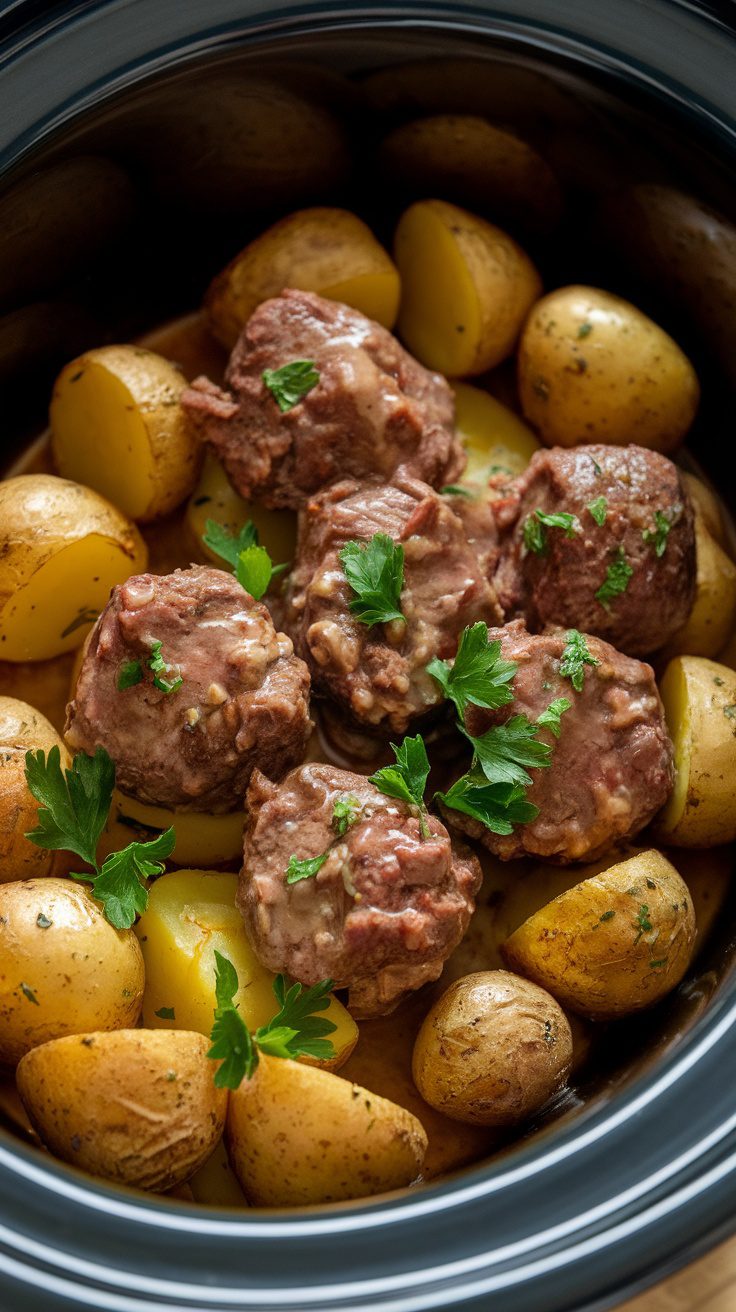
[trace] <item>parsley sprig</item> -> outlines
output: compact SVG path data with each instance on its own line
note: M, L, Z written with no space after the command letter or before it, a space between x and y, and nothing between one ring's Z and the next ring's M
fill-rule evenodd
M334 839L324 852L313 858L298 859L294 854L290 857L286 872L286 884L293 884L316 876L327 860L333 847ZM350 794L336 799L333 806L332 825L338 838L344 836L348 829L360 819L362 808L358 799Z
M347 581L355 596L349 603L350 609L359 621L369 626L404 619L400 606L400 598L404 583L404 549L385 534L376 533L367 544L356 541L349 541L338 554Z
M59 746L53 746L47 755L42 751L26 752L25 765L26 778L30 792L39 803L38 827L24 836L41 848L73 852L94 869L94 874L73 874L72 878L89 883L94 897L101 905L106 919L117 929L127 929L146 908L148 900L146 880L163 872L165 859L172 853L175 840L174 828L169 828L149 842L133 842L123 849L108 856L100 868L96 856L97 847L109 813L115 779L114 765L106 751L99 747L92 758L82 753L76 755L69 770L62 770Z
M661 558L666 550L669 534L672 528L677 521L683 509L679 504L672 507L669 513L656 510L654 516L654 528L642 530L642 539L647 544L651 544L657 558Z
M474 767L455 782L446 793L436 793L437 799L451 809L459 811L477 820L492 832L501 835L510 835L516 825L531 822L539 813L539 808L527 801L525 787L517 784L489 784L481 769Z
M626 591L634 571L626 559L623 547L619 545L613 562L607 567L606 576L603 582L594 594L596 599L606 611L610 611L610 601Z
M495 710L513 700L513 694L509 686L518 667L516 662L502 660L500 640L489 642L487 625L481 621L463 630L454 662L434 658L427 666L427 671L440 685L446 698L453 701L462 719L468 704Z
M594 667L600 664L599 658L593 657L589 650L586 637L579 630L572 629L566 632L566 642L563 651L560 666L560 675L570 680L575 691L582 692L586 666Z
M406 737L399 747L392 743L391 747L396 759L396 764L381 768L369 777L369 782L373 783L384 795L404 801L418 813L421 837L425 839L429 837L430 833L426 820L427 809L424 800L424 795L430 768L425 745L421 734L413 738Z
M575 515L567 512L549 513L536 509L525 521L523 529L523 542L526 549L532 553L544 555L548 549L548 543L545 528L557 528L563 530L567 538L574 538L578 531L578 522Z
M289 567L286 563L274 566L267 550L259 544L257 529L251 520L247 521L236 533L231 534L226 526L208 518L202 538L205 545L229 564L242 587L256 600L260 600L270 587L272 580Z
M281 412L288 412L319 383L320 374L312 360L294 360L274 370L267 369L262 372L262 380L274 398Z
M288 985L284 975L278 975L273 982L273 991L280 1009L271 1020L251 1034L235 1002L239 986L237 971L230 960L215 950L216 1007L208 1057L221 1063L214 1077L215 1086L222 1088L237 1089L244 1078L252 1078L259 1062L259 1052L282 1058L296 1059L300 1056L308 1056L320 1060L329 1060L335 1056L334 1044L326 1037L337 1029L334 1023L316 1014L329 1008L333 980L326 979L308 989L297 983Z

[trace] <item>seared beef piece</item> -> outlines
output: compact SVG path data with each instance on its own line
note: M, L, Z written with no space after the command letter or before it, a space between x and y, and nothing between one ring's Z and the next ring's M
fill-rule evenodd
M573 705L562 716L558 740L545 728L538 736L553 747L550 767L529 769L533 782L525 797L540 809L536 820L516 826L511 836L496 835L471 818L446 809L448 823L479 840L501 859L531 856L560 863L593 860L614 844L637 834L667 801L674 781L672 748L651 666L622 654L596 637L586 637L589 652L600 664L584 666L583 689L576 692L569 678L560 675L560 663L566 643L565 632L529 636L520 620L489 632L489 641L500 640L502 658L519 662L513 683L514 701L494 713L470 705L466 713L467 730L475 736L521 712L534 722L555 698L566 697Z
M300 507L310 494L339 477L390 476L401 463L414 475L438 487L460 475L466 460L454 427L454 400L446 380L417 363L387 330L349 307L306 292L289 290L261 304L248 321L230 358L224 390L200 376L183 395L182 402L199 435L222 461L234 488L247 499L255 499L269 507ZM284 414L262 379L262 373L302 359L314 362L320 382Z
M432 657L453 658L462 629L479 620L494 624L502 619L494 592L460 521L447 500L401 469L390 483L341 481L311 499L301 513L296 565L291 577L285 625L294 638L296 649L309 665L314 688L337 703L341 717L372 732L403 734L412 720L443 701L440 687L425 670ZM355 596L345 577L339 554L347 541L369 542L376 532L387 535L404 548L404 586L400 603L405 619L369 626L359 621L349 607Z
M571 626L602 637L629 654L643 655L659 649L687 620L695 597L696 565L693 511L678 468L663 455L637 446L589 445L570 449L554 448L536 453L525 471L493 506L502 535L501 558L494 581L507 618L523 616L530 630L538 631L549 625ZM538 526L545 543L539 552L524 544L525 527L538 509L546 513L571 512L576 518L574 535L569 538L563 528ZM624 591L603 601L594 596L606 579L609 566L621 570L622 561L633 570ZM605 522L599 525L588 507L605 497ZM668 535L656 532L662 515L671 526Z
M188 810L220 812L242 806L247 785L256 762L277 777L302 759L309 734L309 671L294 654L291 639L275 630L266 607L254 600L228 572L196 565L164 576L139 575L116 587L91 634L72 701L67 708L66 739L71 747L91 753L104 746L115 764L117 787L144 802ZM170 668L157 676L171 685L179 675L183 683L169 694L156 686L149 663L154 643L161 642L160 656ZM125 668L138 682L119 691L119 679Z
M349 1008L356 1017L367 1017L390 1013L406 993L439 976L444 962L461 939L470 920L481 879L480 863L464 847L454 848L443 824L434 816L427 816L430 837L421 838L419 820L404 803L381 794L365 777L324 764L309 764L292 771L278 786L255 770L248 792L244 863L237 900L253 945L264 966L309 985L330 977L338 988L349 988ZM289 885L285 877L290 858L314 858L329 849L329 857L315 876ZM340 837L333 814L336 801L354 801L357 818Z

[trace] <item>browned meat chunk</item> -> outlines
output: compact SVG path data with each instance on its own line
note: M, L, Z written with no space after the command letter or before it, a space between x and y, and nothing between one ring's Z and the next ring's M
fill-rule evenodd
M252 599L229 573L199 565L164 576L139 575L116 587L90 636L73 698L67 709L66 737L70 747L92 753L101 745L115 762L117 787L145 802L188 810L221 812L240 806L256 762L276 777L302 759L311 726L309 715L309 673L286 635L276 632L266 607Z
M566 697L573 705L562 715L558 740L546 728L538 736L554 747L549 768L531 768L533 782L525 797L540 809L537 819L517 826L510 836L495 835L475 820L448 809L446 815L453 825L480 841L502 859L531 856L557 862L591 861L615 844L636 835L665 803L673 786L673 752L651 666L618 652L600 639L585 635L589 654L596 663L583 666L580 692L559 671L567 641L565 632L529 636L520 620L489 632L489 641L501 640L501 657L519 663L513 682L514 701L494 713L470 705L466 712L466 728L476 736L520 713L534 723L554 699Z
M443 824L434 816L427 817L429 837L421 838L419 822L404 803L382 795L365 777L324 764L307 764L293 771L277 786L256 770L247 797L248 820L238 901L255 949L265 966L309 985L330 977L338 988L350 988L349 1007L356 1016L368 1017L391 1012L404 994L439 976L444 962L461 939L470 920L481 878L478 860L464 849L454 848ZM289 884L286 878L290 858L312 859L330 852L315 876ZM348 805L353 820L341 835L334 811L337 801Z
M622 650L640 656L657 650L686 622L695 597L696 567L693 511L677 467L663 455L635 446L589 445L570 449L554 448L536 453L525 471L493 506L502 532L501 557L494 581L507 618L523 616L530 630L539 631L548 625L571 626L606 639ZM574 520L568 528L543 524L536 514L570 514Z
M344 481L333 485L309 501L301 514L296 566L291 578L286 626L311 671L314 689L330 697L353 724L369 730L403 735L411 721L442 702L439 685L425 671L432 657L453 658L462 629L477 621L497 623L502 617L494 593L459 517L451 509L449 501L401 470L390 483ZM355 595L345 576L339 554L347 541L368 542L379 532L404 548L404 585L399 604L405 619L370 625L359 620L349 607Z
M182 402L200 436L222 461L233 485L241 495L270 507L299 507L311 493L340 477L390 476L403 463L416 476L438 487L458 476L466 461L454 427L454 402L448 383L416 362L387 330L349 307L306 292L289 290L259 306L247 323L229 361L225 391L201 376L184 394ZM316 385L284 413L261 376L299 360L312 360L320 377Z

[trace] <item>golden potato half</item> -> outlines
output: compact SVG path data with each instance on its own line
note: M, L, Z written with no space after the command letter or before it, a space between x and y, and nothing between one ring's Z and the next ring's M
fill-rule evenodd
M532 456L541 446L531 429L507 406L483 389L460 381L452 384L455 401L455 420L457 429L467 455L467 464L461 482L485 482L493 474L517 475L523 472Z
M9 697L0 696L0 883L49 875L60 868L59 854L39 847L24 836L37 825L38 803L28 789L25 774L25 757L28 750L48 752L54 745L59 748L63 769L69 765L69 756L62 739L44 716L25 702Z
M22 1101L43 1143L58 1157L95 1175L132 1186L162 1193L183 1183L207 1161L222 1134L229 1095L214 1085L215 1064L206 1057L209 1042L201 1035L182 1031L166 1033L126 1029L114 1033L92 1032L54 1040L30 1052L18 1066L17 1082Z
M230 483L224 469L214 455L206 453L200 478L187 506L186 523L195 540L198 553L219 566L224 562L203 540L208 519L223 525L234 537L249 519L257 530L260 544L266 548L274 564L290 562L294 559L297 529L297 515L291 510L270 510L258 504L250 504L240 497Z
M134 520L148 521L169 513L193 491L201 461L201 448L178 401L187 383L183 374L170 361L140 346L120 345L92 349L65 366L55 383L50 409L53 457L61 475L92 487Z
M98 859L102 859L126 846L132 841L149 841L163 831L171 827L175 834L174 846L169 860L177 866L208 868L231 864L242 859L243 835L245 816L243 811L218 814L181 811L145 804L114 789L110 809L98 848Z
M734 841L736 835L736 673L727 666L698 656L678 656L669 663L660 686L668 727L675 749L675 787L668 803L656 821L657 833L664 843L682 847L705 848Z
M596 1020L611 1019L646 1007L660 1000L680 982L691 960L696 932L693 903L687 886L671 863L659 851L648 850L623 861L565 891L525 921L504 943L501 952L508 967L548 990L566 1008Z
M658 654L658 659L664 661L680 654L714 657L720 653L736 627L736 566L709 530L697 500L695 506L695 525L697 572L695 601L687 621Z
M41 661L75 649L84 640L105 604L114 585L147 568L148 550L133 522L91 489L52 475L28 473L0 482L0 659L12 661Z

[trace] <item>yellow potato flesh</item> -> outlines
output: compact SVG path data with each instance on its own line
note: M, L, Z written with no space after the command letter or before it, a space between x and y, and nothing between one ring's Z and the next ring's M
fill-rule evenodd
M484 481L493 473L516 475L523 472L534 453L540 449L540 444L526 424L510 409L488 393L469 384L457 382L452 385L455 398L455 423L469 459L462 481Z
M718 655L736 626L736 566L708 530L701 512L696 506L695 521L697 568L696 598L690 614L685 624L666 645L659 656L665 661L675 655L684 654L713 658Z
M249 1206L247 1200L230 1164L224 1144L221 1140L205 1163L190 1178L188 1182L193 1201L202 1205L242 1208Z
M205 459L200 480L188 503L186 521L201 550L208 558L221 565L223 560L202 541L208 519L224 525L233 536L250 519L258 531L260 545L265 547L274 562L282 563L293 560L296 543L297 517L292 511L270 510L256 504L250 504L243 500L232 487L222 465L209 453Z
M398 313L400 287L398 275L394 269L383 273L377 272L346 278L324 287L320 294L327 298L360 310L364 315L389 329L393 327Z
M668 665L659 687L675 754L675 787L668 803L656 820L657 833L665 843L687 847L713 847L736 840L736 805L733 782L736 777L736 675L728 666L700 657L686 655L674 658Z
M244 812L213 814L193 812L179 812L160 807L149 806L116 790L113 795L109 816L101 836L98 854L100 859L126 846L133 840L148 841L158 832L174 827L175 845L170 858L172 862L183 867L209 868L240 860L242 855Z
M267 1023L279 1009L272 989L274 975L261 965L247 938L244 923L235 903L238 875L189 870L167 873L151 887L148 908L135 927L146 963L146 984L143 1007L144 1024L150 1028L171 1027L211 1034L215 1004L215 950L229 959L236 969L240 986L236 999L246 1024L252 1031ZM328 1064L333 1067L347 1059L357 1040L357 1026L341 1003L334 997L323 1015L338 1027L330 1036L337 1057ZM174 1019L155 1015L162 1009L174 1009Z
M396 237L396 257L402 280L402 299L399 315L399 332L411 351L427 366L453 377L462 376L473 371L476 359L476 345L481 333L482 321L477 292L471 273L450 227L432 210L414 205L402 218ZM431 266L432 277L426 276Z

